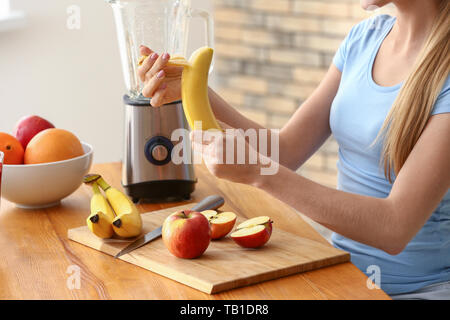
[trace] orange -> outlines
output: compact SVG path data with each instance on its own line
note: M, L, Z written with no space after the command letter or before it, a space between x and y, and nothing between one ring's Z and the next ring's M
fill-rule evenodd
M55 128L50 128L42 131L33 137L30 141L25 151L24 160L25 164L33 164L54 162L66 160L74 158L83 155L84 153L82 146L78 138L70 132L66 130Z
M24 160L24 150L20 142L16 138L11 135L6 133L0 132L0 149L4 154L4 164L12 164L10 165L19 164L23 164Z

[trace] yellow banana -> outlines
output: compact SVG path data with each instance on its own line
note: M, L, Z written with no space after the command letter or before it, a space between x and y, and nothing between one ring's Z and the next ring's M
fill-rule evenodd
M183 107L188 123L193 130L195 121L201 121L202 125L202 130L216 129L221 131L221 128L217 122L211 108L208 95L208 80L209 70L213 54L213 49L208 47L202 47L193 52L189 60L189 64L184 67L182 74L182 81L181 86Z
M175 66L184 67L190 66L190 64L183 56L179 55L175 55L171 57L168 62L167 65L171 66Z
M104 179L100 175L96 180L98 184L103 190L116 215L116 216L112 222L112 227L114 231L118 236L127 238L130 237L134 237L140 234L142 230L142 219L140 214L134 203L130 199L130 198L117 189L108 185Z
M175 55L171 57L167 63L167 66L175 66L184 67L189 65L189 62L183 57L179 55ZM138 65L141 66L148 56L146 55L142 55L144 56L141 56L138 62Z
M181 86L182 97L184 112L191 128L194 129L195 121L201 121L202 126L202 130L216 129L221 130L220 126L216 120L211 108L208 95L208 78L210 66L213 55L213 49L208 47L202 47L193 52L188 62L184 57L177 55L172 56L167 65L178 66L183 67ZM148 56L142 56L137 64L141 65Z
M122 237L133 237L137 236L141 233L142 229L142 221L141 216L138 210L132 201L125 195L121 192L116 189L110 189L106 191L107 196L113 207L119 213L113 222L113 226L114 232L118 235Z
M94 193L91 199L91 214L86 220L88 228L97 236L104 239L112 237L114 233L112 224L114 219L115 219L115 215L111 207L105 197L101 193L98 184L94 182L92 186Z

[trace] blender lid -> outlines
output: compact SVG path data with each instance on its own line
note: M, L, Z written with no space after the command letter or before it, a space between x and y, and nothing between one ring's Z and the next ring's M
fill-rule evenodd
M127 94L126 93L123 97L123 101L125 105L147 107L151 105L151 98L146 98L141 95L137 98L133 98L131 97ZM180 100L165 104L166 105L170 105L179 104L183 102Z

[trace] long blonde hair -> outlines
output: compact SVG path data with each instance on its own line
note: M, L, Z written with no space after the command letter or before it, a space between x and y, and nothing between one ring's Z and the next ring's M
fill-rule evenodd
M384 142L382 152L382 160L384 164L384 172L387 179L392 183L391 171L398 174L422 133L429 119L431 112L450 70L450 0L442 0L440 10L429 36L410 74L404 83L386 118L376 140L384 136Z

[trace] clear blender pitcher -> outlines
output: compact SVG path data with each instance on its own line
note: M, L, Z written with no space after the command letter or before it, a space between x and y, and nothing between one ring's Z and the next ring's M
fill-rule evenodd
M116 25L124 78L128 96L132 99L146 99L141 95L142 85L137 74L138 62L140 57L139 50L140 45L145 45L158 53L168 52L171 56L180 55L189 58L187 50L188 46L190 19L196 17L203 19L206 27L205 40L207 46L213 47L214 36L212 19L206 11L191 9L191 0L105 0L112 5Z

